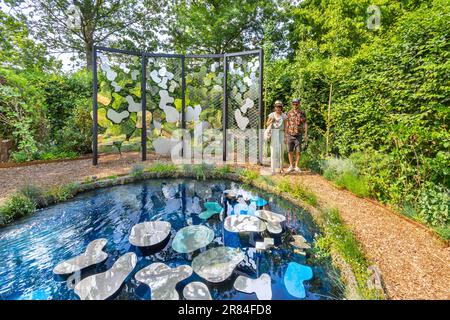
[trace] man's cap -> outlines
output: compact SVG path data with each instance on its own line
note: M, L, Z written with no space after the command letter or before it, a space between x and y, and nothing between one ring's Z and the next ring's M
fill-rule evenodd
M300 103L300 99L296 98L295 97L292 101L292 103L298 103L299 104Z
M274 104L274 106L283 106L283 104L281 100L276 100Z

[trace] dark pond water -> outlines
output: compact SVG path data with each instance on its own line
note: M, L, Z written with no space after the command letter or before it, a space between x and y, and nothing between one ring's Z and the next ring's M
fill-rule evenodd
M238 274L255 278L266 272L272 277L273 299L296 299L287 292L283 280L288 262L295 262L308 265L313 269L314 278L305 283L308 299L341 299L342 295L337 274L328 264L314 264L306 257L293 252L288 240L290 233L302 234L310 243L318 230L308 213L280 198L236 183L223 181L165 180L152 180L144 182L98 190L80 195L69 201L42 210L31 216L0 230L0 299L79 299L67 282L54 276L51 270L60 262L83 252L90 241L99 238L105 238L109 241L104 249L109 255L108 259L93 270L83 273L82 277L109 269L118 257L132 250L138 257L138 264L114 298L119 299L151 299L151 292L147 286L135 280L134 273L154 262L163 262L172 267L184 264L191 264L192 258L174 251L171 247L171 242L177 230L188 225L204 224L215 231L215 240L201 251L220 245L240 247L245 254L245 260L238 265L231 277L220 284L208 283L195 274L176 285L181 298L183 288L188 282L199 281L206 282L214 299L256 299L256 295L238 292L232 286ZM287 229L278 240L281 245L261 253L249 246L245 238L225 230L217 215L207 221L200 219L197 214L204 211L203 202L208 201L221 202L222 191L227 189L235 189L242 194L261 197L268 201L267 209L285 215L287 219ZM137 223L151 220L169 221L172 225L171 239L165 248L153 255L145 256L127 241L131 228Z

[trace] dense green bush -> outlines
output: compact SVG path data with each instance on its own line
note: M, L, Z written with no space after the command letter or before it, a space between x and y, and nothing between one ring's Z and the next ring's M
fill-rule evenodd
M304 201L313 206L316 206L318 202L316 195L307 188L300 184L294 183L290 180L286 178L283 178L276 182L276 189L281 192L287 193L294 197L298 198Z
M371 195L369 186L369 182L366 176L362 176L359 174L359 170L350 159L343 159L331 157L323 160L322 163L322 168L324 177L335 182L337 186L344 188L348 190L361 197L367 197Z
M65 75L55 73L50 75L35 70L18 72L0 67L0 76L3 80L0 90L0 135L5 138L12 138L17 148L10 156L13 161L21 162L39 159L45 160L74 157L79 154L90 153L92 143L91 96L91 81L89 73L81 72Z
M34 185L28 184L24 186L19 190L19 193L32 201L35 205L35 206L39 208L44 206L47 205L46 197L43 190L39 187Z
M153 163L148 167L143 170L147 172L160 173L173 173L177 170L177 166L176 165L172 163L162 162L161 162L158 161Z
M317 141L323 143L321 148L308 148L302 155L302 165L323 173L338 184L362 196L369 195L400 209L408 207L412 216L433 226L449 228L448 220L443 217L448 210L449 203L444 201L445 190L450 189L450 137L449 126L450 68L449 59L450 55L449 34L450 8L447 0L413 1L385 1L378 3L382 15L380 28L372 31L366 27L366 10L369 2L361 0L344 1L304 0L300 6L292 10L293 32L297 37L298 45L294 59L278 63L268 70L276 70L273 81L267 80L268 90L279 94L278 98L286 100L295 95L300 96L309 121L310 146ZM341 159L336 165L353 166L355 170L347 168L349 173L338 173L339 169L329 162L330 168L317 167L316 162L326 158L323 141L329 128L330 154ZM278 83L291 84L289 92L277 89ZM328 104L332 85L331 114L328 118ZM283 69L280 65L290 66Z
M419 212L420 217L430 224L436 227L445 226L450 223L450 195L449 190L443 187L430 183L426 183L420 191L419 194L418 204Z
M138 165L133 165L130 171L130 175L134 177L139 177L143 175L145 167L143 165L137 164Z
M45 119L41 112L43 105L42 90L33 86L32 82L21 73L10 70L4 68L0 68L0 77L2 80L0 86L0 137L13 139L20 153L14 156L18 161L25 161L34 159L38 149L38 145L37 141L42 141L44 134L40 127L45 126Z
M32 213L36 210L36 205L31 199L20 193L17 193L12 196L4 205L0 207L0 225L4 225L14 220Z

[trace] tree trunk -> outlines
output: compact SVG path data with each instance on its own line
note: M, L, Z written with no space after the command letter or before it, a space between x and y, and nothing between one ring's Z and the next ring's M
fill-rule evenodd
M92 71L93 67L93 45L91 44L86 44L85 50L86 58L86 67L88 71Z

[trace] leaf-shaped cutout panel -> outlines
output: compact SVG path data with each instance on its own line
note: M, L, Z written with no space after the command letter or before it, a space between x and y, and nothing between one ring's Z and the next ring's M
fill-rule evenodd
M108 106L111 102L112 99L111 94L110 92L99 92L97 95L97 102L102 105L104 106Z

